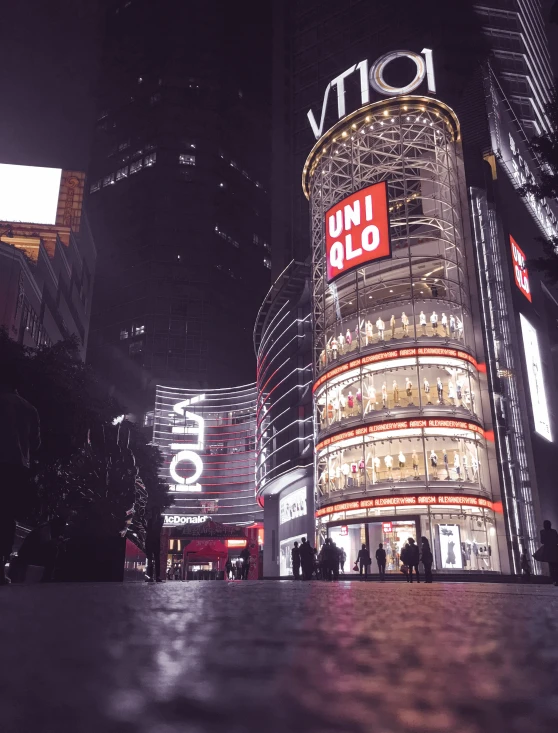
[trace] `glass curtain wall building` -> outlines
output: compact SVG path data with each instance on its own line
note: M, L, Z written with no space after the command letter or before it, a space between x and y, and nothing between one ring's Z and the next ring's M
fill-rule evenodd
M469 281L471 251L466 242L466 194L464 190L459 123L454 113L442 103L426 97L405 96L368 105L343 119L319 140L306 162L302 184L309 199L312 239L316 452L316 481L320 536L333 535L353 553L364 535L367 543L386 542L392 556L391 566L395 571L405 532L394 529L401 520L409 524L408 533L430 537L438 569L500 571L497 517L493 510L499 487L492 485L485 423L480 395L487 385L479 363ZM333 246L328 240L340 235L335 229L343 219L346 232L357 225L351 195L385 181L391 252L376 262L331 272ZM346 256L354 256L355 242L347 244ZM352 535L335 528L353 525ZM481 547L482 563L464 561L477 557ZM370 221L376 220L370 204ZM356 501L359 507L342 506Z

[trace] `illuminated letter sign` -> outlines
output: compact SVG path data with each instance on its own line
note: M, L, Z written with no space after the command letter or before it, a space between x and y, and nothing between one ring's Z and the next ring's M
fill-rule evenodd
M176 451L171 461L169 470L171 476L175 483L174 490L181 492L202 491L201 486L198 482L203 470L203 462L198 452L203 451L204 447L204 418L184 409L195 403L205 400L205 395L200 395L193 398L182 401L174 405L173 412L184 418L184 422L194 423L194 426L185 425L172 427L173 436L177 435L185 437L195 436L196 441L188 440L181 442L171 443L170 447L172 451ZM178 471L178 467L188 461L193 467L193 473L187 477L182 476Z
M530 290L528 271L526 265L526 258L523 252L517 244L513 237L510 234L510 242L511 248L515 282L519 289L530 302L532 301Z
M530 395L533 412L535 431L552 442L552 437L547 403L545 391L545 383L536 330L522 314L520 314L521 329L523 337L525 358L526 362Z
M337 111L338 119L342 119L346 115L345 94L345 79L358 70L360 77L360 83L361 103L364 107L370 100L369 86L381 94L389 96L408 94L415 90L426 78L429 92L435 93L436 89L432 50L426 48L421 51L425 58L416 53L404 50L397 50L384 55L377 60L368 71L368 61L364 60L350 67L331 81L326 88L323 100L319 126L311 109L307 112L307 116L316 139L322 136L330 90L334 89L337 94ZM394 60L402 57L407 58L415 63L416 71L414 78L406 85L402 87L395 87L386 83L384 77L385 68Z
M340 275L369 262L391 256L388 209L387 182L381 182L365 188L346 198L327 211L325 224L326 235L327 279L328 283Z

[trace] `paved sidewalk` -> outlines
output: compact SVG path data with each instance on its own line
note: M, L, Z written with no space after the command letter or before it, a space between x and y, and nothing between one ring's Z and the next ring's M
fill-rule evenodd
M341 582L333 584L262 581L168 583L160 585L44 585L0 588L1 649L0 682L2 733L294 733L439 733L555 733L558 728L558 589L551 586L461 584L418 585Z

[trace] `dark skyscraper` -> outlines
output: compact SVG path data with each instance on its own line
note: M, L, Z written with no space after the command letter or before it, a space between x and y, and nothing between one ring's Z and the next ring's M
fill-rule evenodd
M201 388L230 386L255 380L252 328L259 307L269 287L271 265L268 206L267 117L269 25L265 8L249 2L241 13L227 2L203 3L121 1L111 3L107 16L98 112L88 184L88 208L99 248L98 273L92 318L91 357L131 411L140 411L153 403L155 382Z

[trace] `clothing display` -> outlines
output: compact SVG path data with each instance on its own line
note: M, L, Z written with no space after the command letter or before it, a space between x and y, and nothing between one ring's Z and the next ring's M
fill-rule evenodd
M345 336L345 340L348 347L350 348L352 344L352 337L350 329L347 329Z
M445 313L442 313L441 320L442 331L444 335L447 335L447 331L448 321L447 317Z
M441 404L443 403L443 384L440 378L437 378L437 385L438 403Z
M400 451L398 457L398 462L399 468L400 470L404 468L405 467L406 459L404 454Z
M407 397L411 398L412 396L412 383L409 377L406 380L406 386L405 388Z
M448 398L451 404L455 404L455 397L456 399L455 388L453 382L450 381L448 384Z
M398 405L399 403L399 388L396 380L394 380L393 383L392 387L393 389L393 393L394 405Z
M406 316L405 312L402 312L401 319L403 331L403 335L408 337L408 332L409 320L408 316Z
M386 455L384 458L384 462L389 475L391 475L392 467L393 469L393 459L391 455Z
M455 551L454 550L455 546L455 542L453 541L449 541L448 544L447 556L446 560L446 564L451 565L455 565L456 563Z
M380 340L384 341L385 324L383 320L379 317L376 322L376 328L377 328Z
M394 315L392 315L390 319L390 323L391 337L394 338L395 336L395 334L396 320Z
M438 325L438 316L436 312L435 311L431 314L430 319L431 326L432 328L434 333L437 333Z
M412 463L414 475L414 478L419 478L419 463L418 456L416 452L417 451L413 451L412 456Z
M437 475L438 457L434 450L432 450L430 454L430 463L432 468L432 472L433 478L437 478Z
M382 397L382 404L383 408L387 408L388 404L387 386L385 382L384 382L381 389Z
M457 481L460 477L461 470L460 459L459 453L455 452L454 453L453 464L455 472L456 472L456 479Z

